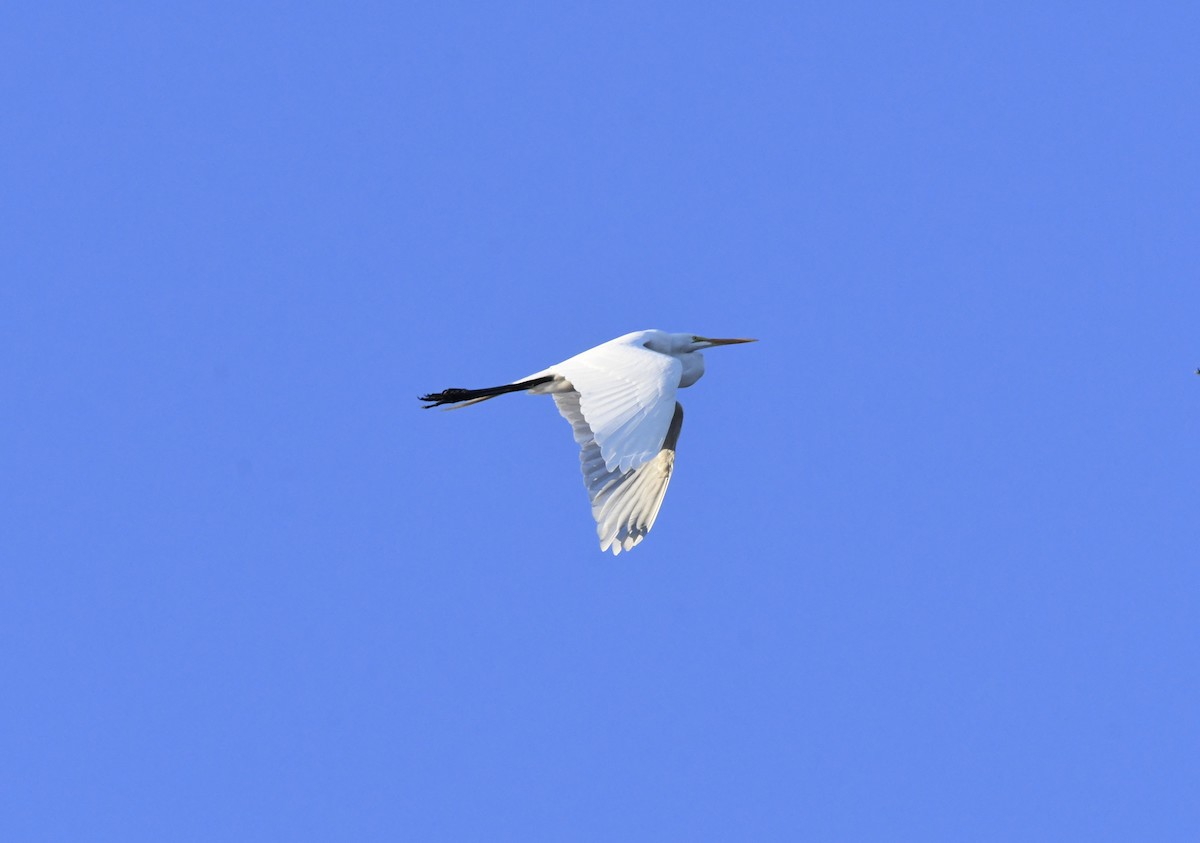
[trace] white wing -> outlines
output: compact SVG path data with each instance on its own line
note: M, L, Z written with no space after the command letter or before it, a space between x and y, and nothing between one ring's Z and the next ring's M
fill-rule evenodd
M671 356L652 351L639 344L620 338L573 357L550 370L567 380L578 395L578 410L588 427L608 471L626 471L654 459L662 448L675 410L675 397L682 373L682 364ZM560 412L571 421L560 403Z
M581 466L590 499L602 551L610 549L616 555L637 545L653 526L665 494L672 473L676 445L682 425L683 412L680 404L674 403L672 417L660 449L654 457L635 468L610 470L606 464L592 430L581 411L580 395L576 392L562 392L553 396L560 412L572 425L575 438L581 449Z

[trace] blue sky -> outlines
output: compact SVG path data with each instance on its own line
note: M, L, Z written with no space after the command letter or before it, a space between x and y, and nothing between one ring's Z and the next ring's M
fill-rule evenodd
M1199 377L1200 65L1196 8L1167 4L204 4L29 4L8 11L0 36L3 96L0 319L3 528L0 574L0 835L9 840L1192 840L1200 820ZM456 413L421 412L419 392L510 381L622 333L650 327L762 341L709 353L706 379L680 395L687 411L673 484L650 538L618 560L598 551L570 430L547 398L512 396Z

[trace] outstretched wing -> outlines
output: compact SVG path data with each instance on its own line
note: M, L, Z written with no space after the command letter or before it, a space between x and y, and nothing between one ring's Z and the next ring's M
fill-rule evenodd
M590 499L602 551L611 549L614 555L634 547L644 538L654 524L672 473L676 446L683 420L682 406L674 402L672 416L658 452L650 459L633 468L608 468L592 429L581 410L580 394L576 392L554 393L554 398L560 412L572 425L575 438L580 447L581 468Z
M578 397L578 409L588 428L608 472L624 472L656 458L662 448L675 411L675 396L682 372L682 364L674 357L656 352L622 338L593 349L553 367L553 373L569 381ZM567 416L560 403L560 412Z

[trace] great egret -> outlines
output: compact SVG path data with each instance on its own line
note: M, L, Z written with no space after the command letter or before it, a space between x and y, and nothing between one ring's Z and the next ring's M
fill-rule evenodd
M683 417L682 407L675 399L677 389L691 386L704 374L703 348L757 341L752 339L713 339L691 334L644 330L618 337L525 378L506 385L477 389L453 388L419 397L429 407L459 408L517 391L552 395L560 412L573 428L602 551L611 548L614 556L639 544L653 526L669 482Z

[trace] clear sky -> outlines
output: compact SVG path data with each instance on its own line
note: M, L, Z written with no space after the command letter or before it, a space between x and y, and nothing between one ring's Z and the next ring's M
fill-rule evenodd
M0 839L16 841L415 840L1193 841L1200 825L1200 235L1200 12L1195 4L399 3L35 3L6 8L1 33L0 495ZM616 560L598 550L571 432L547 397L510 396L452 414L419 410L418 393L510 381L633 329L761 338L759 344L709 351L707 376L680 396L687 411L673 484L650 538Z

